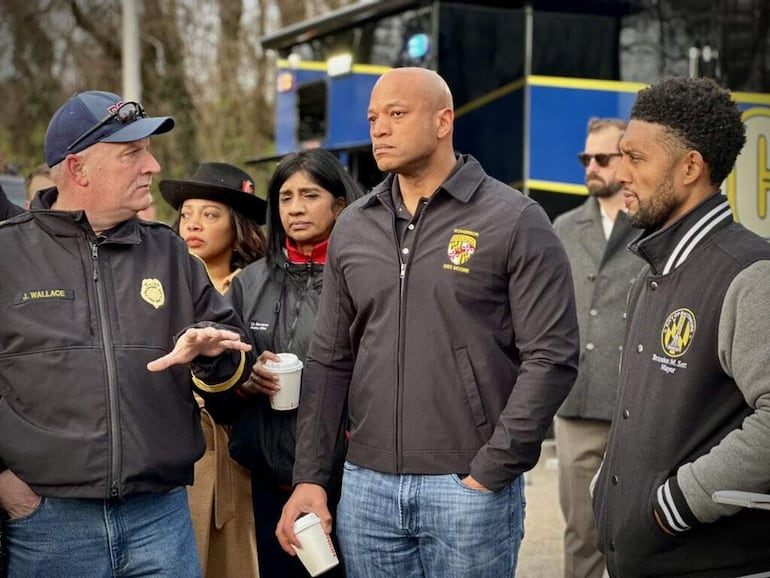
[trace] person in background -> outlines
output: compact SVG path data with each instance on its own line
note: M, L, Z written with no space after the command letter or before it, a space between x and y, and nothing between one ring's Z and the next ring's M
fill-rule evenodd
M221 294L227 291L234 276L250 263L264 256L266 243L261 228L265 220L266 202L254 195L254 184L250 175L233 165L213 162L199 165L189 180L164 180L160 182L161 195L178 213L173 226L185 241L190 251L204 261L214 285ZM251 499L251 485L249 472L229 457L229 431L217 423L206 409L202 397L196 399L201 407L201 423L207 443L206 454L195 464L195 482L187 491L203 574L207 577L250 578L257 576L257 553Z
M56 186L50 177L50 169L47 164L43 163L33 168L25 178L26 198L25 208L29 208L36 193L41 190Z
M405 576L500 578L514 576L523 530L524 506L522 474L535 465L553 416L571 388L577 371L579 341L569 261L544 211L537 203L486 174L474 157L455 154L452 142L454 112L450 90L439 74L424 68L395 68L379 78L372 91L368 115L374 157L380 170L391 174L368 195L343 212L330 239L320 307L303 377L293 481L295 487L276 530L283 549L291 554L298 541L292 527L301 513L317 513L327 534L332 528L328 497L340 428L348 417L350 434L337 515L337 532L347 575L362 578Z
M296 436L296 410L280 411L271 409L269 397L278 390L277 375L265 368L265 361L281 361L276 353L295 353L301 361L306 357L320 298L329 237L341 211L363 193L332 153L321 149L310 149L285 156L275 170L268 188L269 220L267 257L248 266L234 281L230 295L234 306L250 329L251 342L259 357L244 388L252 393L242 416L233 428L232 454L251 469L253 504L259 552L260 574L263 578L306 578L307 572L299 561L283 552L275 538L275 530L283 507L291 493L291 482ZM344 438L337 439L337 456L330 508L336 504L341 473ZM342 576L341 566L324 575Z
M585 181L589 196L582 205L556 218L554 228L564 246L572 268L581 344L577 382L557 413L555 421L555 434L559 473L559 495L562 512L566 523L564 535L564 578L601 578L604 572L603 555L598 551L589 485L604 456L611 419L614 413L618 384L618 368L625 324L624 314L628 291L644 262L627 251L627 245L639 234L628 221L623 210L623 198L616 175L621 156L618 146L626 126L624 120L593 118L589 120L584 152L577 156L585 171Z
M617 172L630 222L643 231L629 248L647 262L629 296L628 323L621 364L619 401L609 436L608 449L595 486L594 503L598 539L610 576L627 578L659 576L726 577L770 575L770 540L768 513L715 502L711 495L720 489L765 493L770 489L770 377L767 366L770 321L770 243L734 221L732 209L719 187L731 170L746 140L741 112L726 89L706 78L669 78L638 92L620 148L623 156Z
M0 245L11 258L0 258L0 466L0 507L5 512L10 577L159 576L186 578L201 576L185 489L193 480L194 464L206 449L192 389L216 396L225 396L245 378L251 365L250 346L242 341L243 326L232 306L210 284L203 263L188 252L183 241L167 226L138 220L135 213L149 206L151 181L161 168L150 150L150 136L170 131L175 123L171 117L148 118L141 105L109 92L91 91L75 94L54 113L45 136L45 155L55 187L36 195L31 212L0 224Z
M24 209L12 203L8 198L1 185L0 187L0 221L3 221L24 212Z

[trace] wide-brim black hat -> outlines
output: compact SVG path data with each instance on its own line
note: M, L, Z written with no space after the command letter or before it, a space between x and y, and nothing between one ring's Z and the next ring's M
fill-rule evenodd
M226 163L211 162L199 164L190 180L162 180L159 184L161 194L165 201L177 211L186 199L207 199L225 204L261 225L265 223L265 218L267 205L266 201L256 196L254 192L254 183L249 174L236 167Z

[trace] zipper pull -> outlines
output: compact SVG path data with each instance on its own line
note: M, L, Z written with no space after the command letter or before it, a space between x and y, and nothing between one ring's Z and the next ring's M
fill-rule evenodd
M96 281L98 280L98 275L96 263L98 259L98 247L96 243L90 242L92 259L94 261L93 274L93 280Z

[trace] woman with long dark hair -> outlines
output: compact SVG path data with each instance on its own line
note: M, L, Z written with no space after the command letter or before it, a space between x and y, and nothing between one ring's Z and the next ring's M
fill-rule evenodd
M363 192L332 153L321 149L311 149L285 156L275 170L268 188L268 257L247 267L234 279L230 295L235 307L250 330L251 342L259 356L244 390L250 393L244 412L232 431L231 452L234 458L252 470L252 488L261 578L307 578L307 573L298 559L283 552L275 537L275 529L283 506L291 494L297 410L282 411L271 409L270 398L278 389L277 376L264 366L267 361L281 361L275 353L294 353L301 361L306 357L319 302L328 240L340 212ZM324 576L343 576L341 564ZM344 444L344 430L340 433L339 454L342 459ZM331 494L338 492L339 488L331 488ZM332 494L330 503L336 502Z

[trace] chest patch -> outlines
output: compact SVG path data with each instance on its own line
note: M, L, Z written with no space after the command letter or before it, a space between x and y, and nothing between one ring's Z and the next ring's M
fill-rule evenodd
M445 264L443 268L465 273L469 273L470 269L466 265L473 256L477 248L478 232L461 229L455 229L449 241L447 248L447 254L451 264Z
M142 299L157 309L164 305L165 301L165 293L161 282L159 279L151 278L142 279L140 294Z
M663 350L669 357L678 358L682 356L686 353L694 338L696 331L696 319L694 314L690 309L682 308L674 311L668 315L661 331L661 345Z
M21 304L33 301L64 300L74 300L75 296L74 291L70 289L53 288L51 289L44 289L24 291L16 296L15 303L17 304Z

